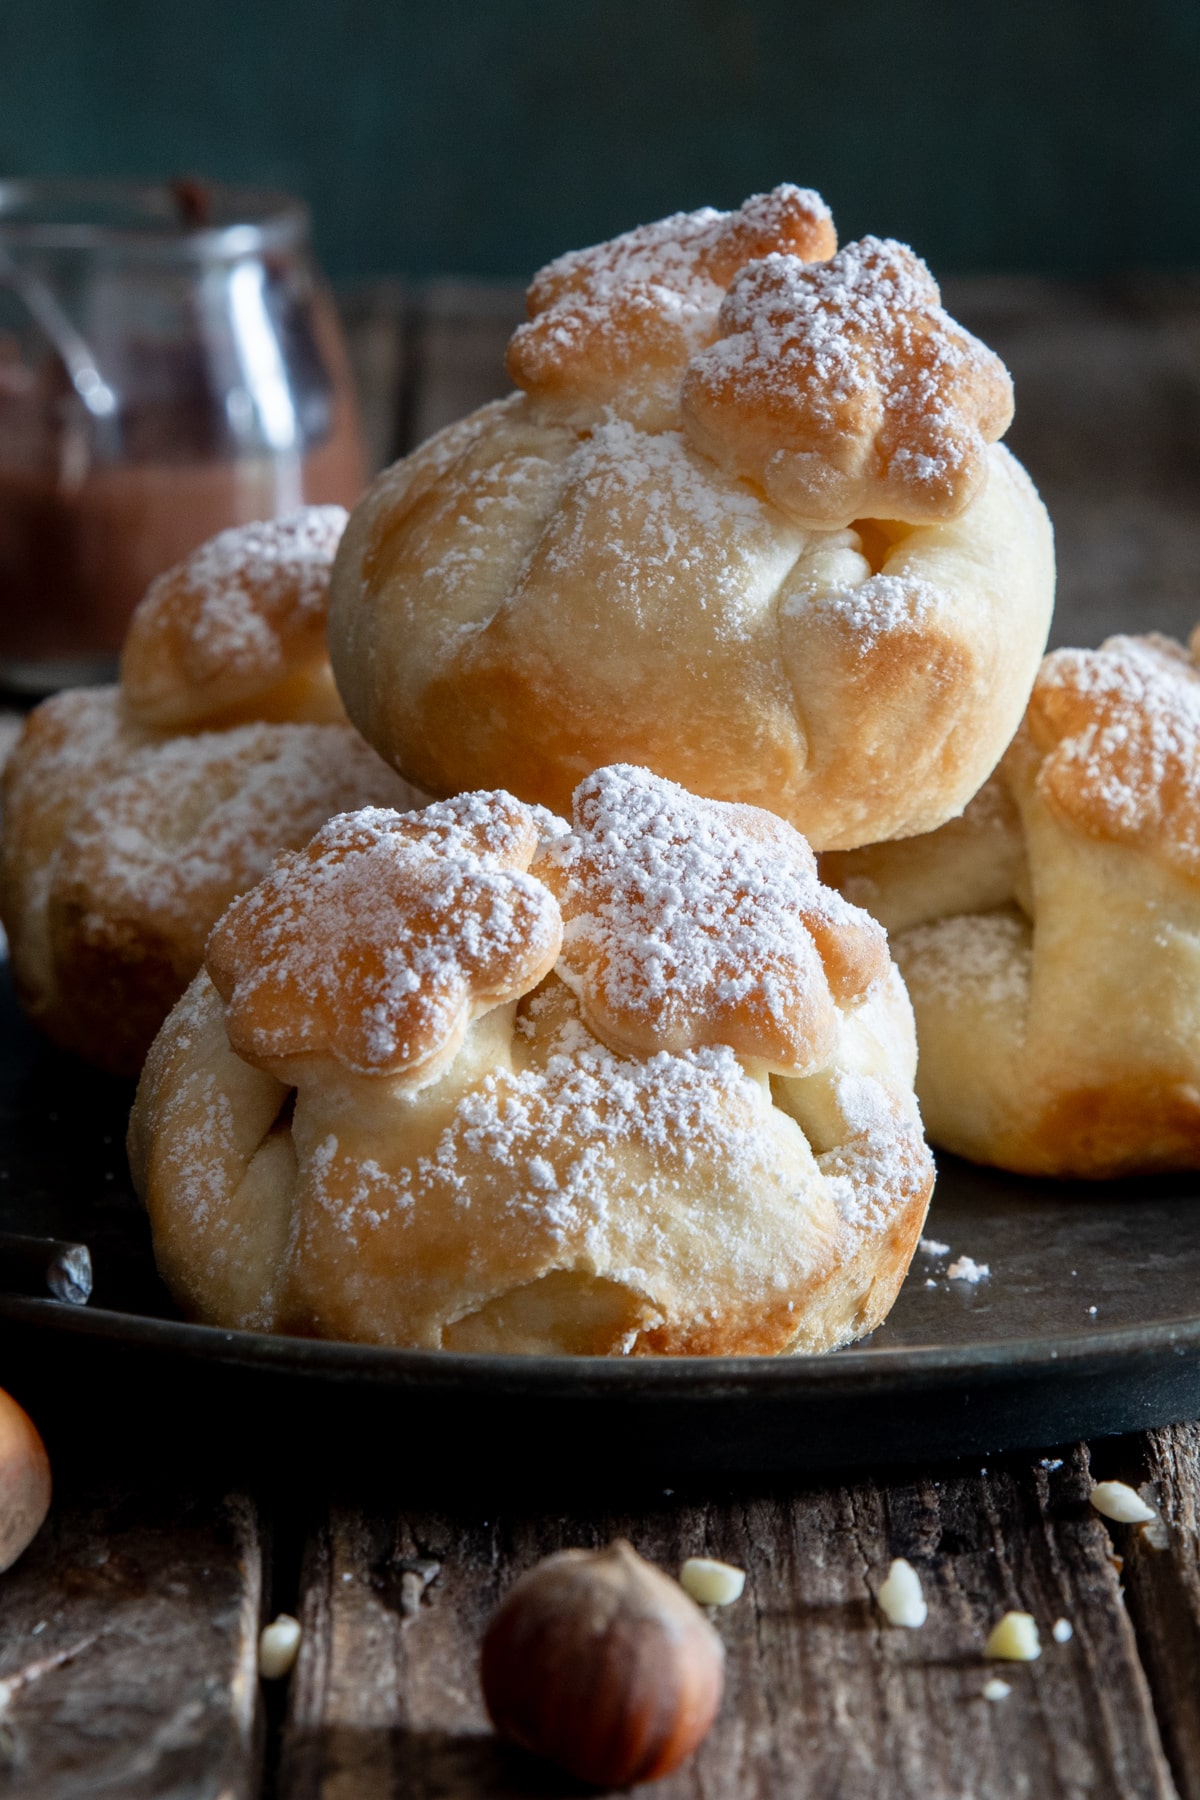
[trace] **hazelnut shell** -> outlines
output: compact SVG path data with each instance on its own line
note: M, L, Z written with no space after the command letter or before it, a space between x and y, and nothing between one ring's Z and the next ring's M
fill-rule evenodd
M26 1413L5 1391L0 1390L0 1572L10 1568L36 1535L48 1512L51 1498L51 1478L49 1460L40 1436Z
M674 1581L643 1560L623 1539L600 1551L568 1550L547 1558L517 1581L488 1627L483 1644L481 1674L485 1700L497 1733L593 1784L618 1786L663 1776L685 1759L708 1732L722 1695L724 1651L720 1638L697 1606Z

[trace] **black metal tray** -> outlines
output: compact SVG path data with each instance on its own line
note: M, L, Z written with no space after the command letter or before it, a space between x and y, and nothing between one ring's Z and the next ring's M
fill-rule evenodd
M122 1142L132 1090L49 1048L19 1015L4 970L0 985L0 1228L83 1240L91 1246L97 1281L89 1307L0 1294L0 1381L44 1404L68 1395L73 1415L152 1416L157 1432L311 1444L323 1436L373 1448L377 1461L407 1457L420 1444L470 1467L490 1460L692 1471L853 1468L1060 1442L1168 1423L1200 1413L1200 1178L1190 1176L1092 1185L1020 1180L943 1157L926 1236L951 1245L951 1255L919 1253L890 1318L868 1343L819 1359L520 1359L416 1352L223 1331L181 1322L155 1274L145 1221L130 1189ZM947 1265L963 1254L991 1268L977 1284L948 1278Z

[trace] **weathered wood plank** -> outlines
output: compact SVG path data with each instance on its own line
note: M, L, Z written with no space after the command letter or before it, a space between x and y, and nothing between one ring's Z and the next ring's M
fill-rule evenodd
M1159 1507L1167 1533L1166 1547L1156 1547L1157 1534L1148 1534L1138 1527L1111 1527L1112 1538L1124 1559L1123 1577L1130 1616L1137 1635L1140 1654L1154 1698L1164 1742L1183 1800L1200 1800L1200 1424L1191 1423L1145 1434L1139 1441L1149 1485L1144 1490Z
M358 400L368 471L372 474L390 463L401 451L405 428L405 398L409 373L408 326L413 303L407 285L397 280L381 279L340 290L338 304Z
M488 1737L475 1663L483 1624L514 1575L554 1548L624 1535L668 1570L696 1551L722 1556L749 1569L747 1596L718 1618L728 1651L728 1691L716 1729L689 1765L652 1790L663 1800L784 1796L797 1800L1011 1800L1015 1794L1045 1800L1169 1800L1174 1791L1101 1522L1087 1506L1087 1457L1079 1451L1058 1471L1014 1461L989 1473L709 1502L659 1495L645 1509L546 1515L389 1515L336 1508L309 1553L304 1602L305 1639L294 1680L279 1785L284 1800L570 1793L572 1785ZM1046 1647L1039 1663L1001 1670L1013 1689L1007 1700L988 1702L981 1691L995 1668L981 1659L986 1630L1010 1606L1034 1612ZM906 1554L920 1570L931 1609L928 1624L916 1633L886 1627L871 1598L895 1554ZM1059 1646L1049 1632L1059 1615L1073 1621L1075 1638Z
M33 1547L0 1581L0 1792L17 1800L248 1800L259 1792L257 1639L262 1595L262 1558L256 1510L244 1497L181 1501L176 1497L63 1490Z
M409 445L416 444L481 405L513 390L504 365L508 336L524 315L524 286L519 284L446 281L433 282L425 289L414 322L411 354L413 359L413 395L408 415Z

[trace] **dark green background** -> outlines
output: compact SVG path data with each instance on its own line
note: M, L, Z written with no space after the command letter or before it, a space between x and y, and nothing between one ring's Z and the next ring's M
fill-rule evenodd
M785 177L820 188L833 207L843 240L869 229L911 240L939 270L1014 268L1095 273L1130 266L1200 266L1200 6L1191 0L1114 4L1080 0L826 4L723 0L149 0L0 0L0 170L157 175L183 171L287 185L312 202L321 254L334 275L453 272L518 276L558 251L683 206L732 203Z

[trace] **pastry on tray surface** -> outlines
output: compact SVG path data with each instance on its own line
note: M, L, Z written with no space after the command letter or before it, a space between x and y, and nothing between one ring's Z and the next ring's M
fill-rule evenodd
M708 1354L825 1350L873 1330L893 1302L920 1232L934 1176L911 1088L915 1051L910 1008L879 926L817 881L815 857L794 829L762 810L700 799L640 768L599 769L575 793L573 827L503 791L470 792L405 815L372 808L335 819L227 911L210 938L205 967L165 1024L147 1060L130 1127L130 1167L149 1210L160 1271L187 1314L220 1325L459 1351Z
M298 848L332 814L370 802L402 807L422 801L361 739L347 722L334 689L323 640L330 567L347 516L340 507L310 507L281 520L226 530L153 584L131 623L118 686L62 692L32 712L5 770L0 848L0 907L18 990L29 1015L58 1043L113 1071L135 1075L161 1022L200 966L207 932L234 896L261 878L281 848Z
M1045 642L1055 581L1050 522L1025 471L998 442L1013 412L1010 380L1000 360L946 315L926 266L902 244L868 237L837 251L830 215L817 194L785 185L732 211L680 214L549 264L529 288L529 319L512 337L508 370L521 391L448 428L379 478L354 512L335 565L329 622L332 663L349 715L379 751L422 788L441 795L494 782L567 815L574 786L596 766L622 758L705 794L770 807L825 849L929 830L958 812L992 770L1020 720Z
M999 769L959 819L928 836L823 858L821 875L884 922L913 1000L920 1047L918 1093L931 1138L954 1152L1020 1172L1089 1177L1200 1167L1200 686L1198 630L1189 651L1166 636L1112 637L1098 650L1059 650L1044 659L1023 725Z

